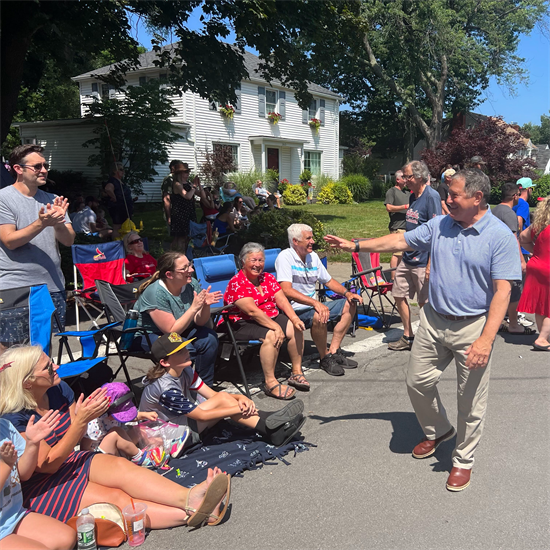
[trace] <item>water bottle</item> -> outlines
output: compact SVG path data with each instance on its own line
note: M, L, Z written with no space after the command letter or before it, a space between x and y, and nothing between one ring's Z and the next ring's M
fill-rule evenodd
M137 326L137 322L139 317L139 311L131 309L127 312L123 327L123 329L134 328ZM134 333L123 333L121 337L120 343L123 350L127 350L131 345L135 335Z
M95 521L94 516L90 514L88 508L84 508L81 513L76 522L77 536L77 546L78 550L97 550L97 546L95 536Z

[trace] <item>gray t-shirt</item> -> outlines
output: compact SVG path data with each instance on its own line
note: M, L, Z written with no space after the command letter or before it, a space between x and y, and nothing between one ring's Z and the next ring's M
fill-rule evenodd
M512 208L504 204L500 204L491 208L491 213L509 227L510 230L516 235L518 231L518 221L517 217Z
M57 292L65 290L65 281L61 268L60 254L54 228L46 227L37 235L26 244L10 251L0 240L0 287L5 290L15 288L40 284L47 284L49 292ZM0 225L6 224L15 225L17 230L24 229L38 219L40 209L48 204L52 204L56 195L45 192L39 189L34 197L27 197L20 192L12 185L0 190ZM70 219L67 214L65 223L70 224Z
M410 192L407 190L400 190L398 187L394 186L387 191L385 198L384 205L388 204L396 206L409 205ZM395 212L389 212L390 217L389 230L392 231L399 229L406 230L406 210Z

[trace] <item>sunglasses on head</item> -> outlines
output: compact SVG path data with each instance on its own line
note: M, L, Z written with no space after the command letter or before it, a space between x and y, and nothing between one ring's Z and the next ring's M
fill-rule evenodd
M143 240L142 238L138 238L138 239L132 241L127 244L132 245L139 243L144 241Z

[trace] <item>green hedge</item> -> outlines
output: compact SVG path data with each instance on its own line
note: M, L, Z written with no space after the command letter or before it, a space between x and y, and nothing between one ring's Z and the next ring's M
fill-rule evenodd
M536 186L533 190L532 194L529 200L529 204L534 207L538 205L538 198L541 197L546 198L550 193L550 173L538 179L533 182Z
M303 205L307 203L307 197L306 192L301 185L289 185L285 190L283 194L283 200L286 205Z
M372 186L368 178L360 174L351 174L344 177L340 180L342 184L346 185L353 195L353 200L356 202L364 202L372 196Z

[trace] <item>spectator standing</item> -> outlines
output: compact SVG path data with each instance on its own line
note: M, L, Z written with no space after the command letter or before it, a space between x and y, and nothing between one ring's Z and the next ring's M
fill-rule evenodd
M471 169L456 173L452 180L448 200L450 215L437 217L403 235L393 235L359 242L360 248L369 251L388 252L395 249L431 251L432 265L429 290L429 304L420 312L420 325L407 368L407 389L415 412L426 438L413 449L413 457L419 459L431 457L442 442L454 437L455 430L449 421L437 388L442 373L454 358L457 370L457 396L458 412L455 448L452 457L453 466L445 486L451 491L460 491L469 486L475 451L480 441L485 420L493 343L508 306L512 281L522 279L518 246L513 234L487 208L491 190L489 178L479 170ZM350 251L355 248L354 243L328 235L325 239L334 247Z
M473 168L483 171L485 166L486 166L486 163L481 156L475 155L477 156L473 156L470 160L470 167Z
M443 174L443 181L438 185L437 191L440 195L441 201L442 214L445 215L449 214L446 202L448 197L449 191L449 187L452 177L456 172L453 168L448 168Z
M518 222L518 234L530 226L530 213L528 201L533 189L536 185L532 182L531 178L525 177L517 180L517 184L520 188L520 194L518 202L513 209L517 216ZM526 262L529 260L530 254L528 250L522 247L522 253Z
M398 170L395 174L395 185L386 192L385 201L384 203L390 218L389 227L390 233L404 233L406 229L406 212L409 206L410 192L405 189L406 181L403 177L403 170ZM396 251L392 256L390 263L390 268L395 269L401 261L402 253ZM395 276L395 271L391 271L392 282Z
M161 191L162 195L164 216L167 223L168 228L170 231L170 212L171 208L170 199L170 195L172 192L172 187L174 182L173 175L176 172L184 169L184 163L180 160L173 159L169 164L169 168L170 172L163 180L161 187Z
M332 278L313 249L314 240L311 226L303 224L293 224L288 229L288 237L290 248L283 250L278 256L275 264L278 282L294 310L307 329L311 329L311 336L320 354L320 367L330 375L339 376L346 374L344 369L356 368L358 363L344 356L340 348L342 342L356 313L356 303L362 303L361 297L349 291L342 285ZM325 304L315 299L317 281L323 284L329 289L346 299L330 300ZM331 344L327 349L327 324L330 320L335 322Z
M395 351L401 351L410 350L414 339L412 327L410 308L407 298L412 299L416 294L420 309L428 300L429 256L429 250L420 250L416 251L407 251L403 253L402 261L396 269L392 293L404 327L404 334L398 341L392 342L388 345L388 349ZM432 187L427 185L430 176L429 171L425 163L421 161L413 161L403 167L403 175L411 192L409 199L409 207L406 212L406 232L411 231L424 224L434 217L441 215L441 202L439 194Z
M173 238L172 247L174 250L185 251L189 240L189 235L190 221L196 222L195 199L195 194L199 193L200 181L198 177L195 177L193 182L189 182L190 169L187 163L182 163L183 168L174 173L173 179L172 192L170 196L170 233Z
M108 198L107 207L113 223L113 237L118 238L120 228L126 219L131 219L133 212L133 201L130 188L123 182L125 171L123 164L117 161L114 166L109 179L104 185L104 192Z
M67 211L69 204L66 198L43 192L39 187L45 184L49 167L45 160L42 147L27 144L16 147L10 156L10 165L12 172L16 174L16 182L12 185L0 190L0 286L3 290L46 283L61 322L60 331L64 330L66 306L65 280L62 272L58 242L66 246L73 245L75 235ZM24 342L28 337L28 307L23 307L0 314L0 347Z
M523 246L533 254L527 265L527 272L524 290L517 309L521 311L535 314L536 321L539 334L533 345L533 349L537 351L550 351L550 223L550 196L540 201L534 214L533 225L521 232L520 241Z
M519 197L519 192L517 184L507 183L502 186L502 202L498 205L491 209L492 214L503 222L518 239L518 220L512 208L517 204ZM504 322L499 331L514 334L534 334L535 330L522 326L518 321L518 316L517 307L521 296L522 286L520 282L514 281L512 284L510 303L508 307L508 327ZM522 275L525 276L526 266L526 261L521 253L521 259Z

